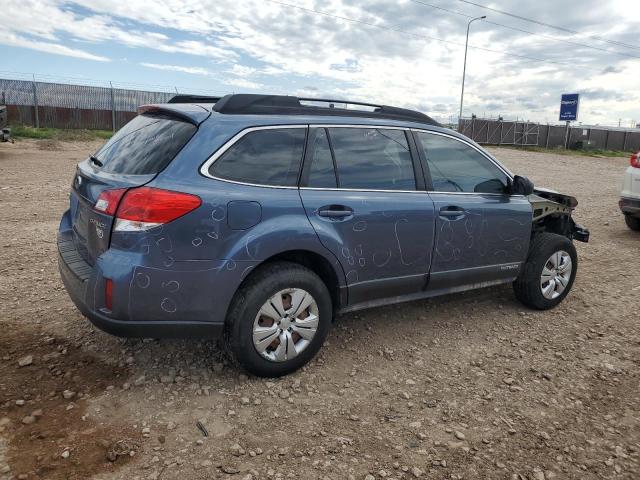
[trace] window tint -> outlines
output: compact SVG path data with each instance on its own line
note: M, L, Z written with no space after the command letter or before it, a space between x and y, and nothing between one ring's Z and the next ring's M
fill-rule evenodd
M338 170L338 182L340 188L396 190L415 190L415 178L409 148L405 134L403 130L394 130L367 128L330 128L329 131Z
M262 185L285 186L292 186L296 185L305 140L306 128L284 129L269 129L253 131L244 136L210 166L209 173L219 178L229 180Z
M315 133L315 137L311 145L311 164L309 172L308 187L325 188L337 188L336 179L332 157L328 139L325 129L317 129Z
M499 168L484 156L469 146L459 141L438 135L423 133L418 133L418 137L422 146L431 176L434 191L449 192L504 193L507 182L507 177Z
M129 122L121 129L94 155L103 165L102 169L107 172L123 174L153 174L162 170L175 156L182 147L186 144L196 131L197 127L190 123L169 116L144 114L136 117Z

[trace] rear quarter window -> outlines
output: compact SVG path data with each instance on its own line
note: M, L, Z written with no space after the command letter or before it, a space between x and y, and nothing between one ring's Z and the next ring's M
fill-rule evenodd
M209 168L209 174L220 179L260 185L279 186L293 186L297 184L306 135L306 128L280 128L257 130L246 134L217 159Z
M155 114L143 114L134 118L121 129L94 155L102 164L102 171L119 174L155 174L164 169L191 138L197 129L195 125L167 115Z

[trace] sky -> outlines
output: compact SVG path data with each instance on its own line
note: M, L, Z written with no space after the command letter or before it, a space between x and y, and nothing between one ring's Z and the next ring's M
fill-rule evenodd
M486 14L487 19L474 21L470 28L463 116L518 118L532 121L557 123L561 93L581 93L579 120L584 124L632 126L640 122L640 18L637 0L540 0L534 1L497 0L229 0L111 1L3 0L3 20L0 24L0 78L34 78L45 81L97 84L189 93L266 93L353 100L418 109L445 122L458 118L467 21Z

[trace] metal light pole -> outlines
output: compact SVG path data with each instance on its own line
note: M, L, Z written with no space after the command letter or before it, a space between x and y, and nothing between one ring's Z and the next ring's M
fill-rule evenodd
M470 26L474 21L484 19L486 18L486 14L485 16L478 17L471 19L468 23L466 34L464 61L462 81L461 96L460 103L459 120L459 124L462 117L463 107L464 87L465 83L466 67L467 54L469 33Z

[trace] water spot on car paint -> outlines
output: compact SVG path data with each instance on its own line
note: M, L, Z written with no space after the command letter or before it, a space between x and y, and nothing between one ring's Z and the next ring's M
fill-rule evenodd
M253 248L250 248L250 242L257 236L253 235L250 235L246 238L245 243L245 250L247 255L250 259L255 260L257 254L258 246L257 241L253 246Z
M226 266L227 270L233 270L235 269L237 265L235 261L233 260L229 260L226 262Z
M174 258L170 256L167 256L163 262L163 264L165 267L169 267L173 265L175 262Z
M354 257L350 256L352 257L348 257L347 260L348 264L353 266L355 264L355 260Z
M167 282L162 282L162 288L163 288L167 289L170 293L174 293L178 291L180 287L180 285L178 281L174 280L171 280Z
M437 242L435 251L437 256L446 262L452 261L454 258L454 250L452 242L453 238L453 230L450 222L446 221L442 223L439 234L437 236Z
M144 289L149 287L151 281L149 275L142 273L137 273L136 276L136 283L140 288Z
M220 237L219 236L217 232L209 232L205 235L208 235L206 236L215 240L216 240Z
M404 253L402 247L402 243L401 236L399 232L399 225L409 224L409 219L403 218L396 221L394 225L394 231L398 248L400 255L400 260L403 265L408 266L414 264L420 259L418 258L412 261L408 261L404 256ZM409 237L404 239L412 241Z
M361 267L364 267L366 265L366 261L365 258L362 257L358 259L358 262Z
M171 237L162 237L157 240L156 239L156 244L162 252L167 253L172 252L173 248L172 247Z
M471 235L473 230L473 223L471 219L469 218L468 217L465 221L465 227L467 234Z
M343 247L341 252L343 257L347 258L351 256L349 249L345 247Z
M348 284L357 282L358 280L358 275L357 271L353 270L350 270L346 275L346 279Z
M170 298L166 297L162 301L160 305L161 309L168 313L174 313L177 309L177 307L175 301Z
M392 255L391 250L389 250L385 252L375 252L373 256L373 263L378 267L382 267L386 265L390 260Z
M355 232L359 232L363 231L367 229L367 225L366 221L362 220L357 222L353 225L353 231Z
M225 207L220 205L214 205L214 207L211 213L211 217L214 221L218 222L222 221L225 217L226 214Z
M363 249L362 244L360 244L355 247L354 252L357 256L362 256L363 252Z
M253 266L249 266L244 269L241 274L241 278L244 278L253 268Z
M193 246L197 247L201 245L202 243L202 238L198 237L195 237L191 242Z

